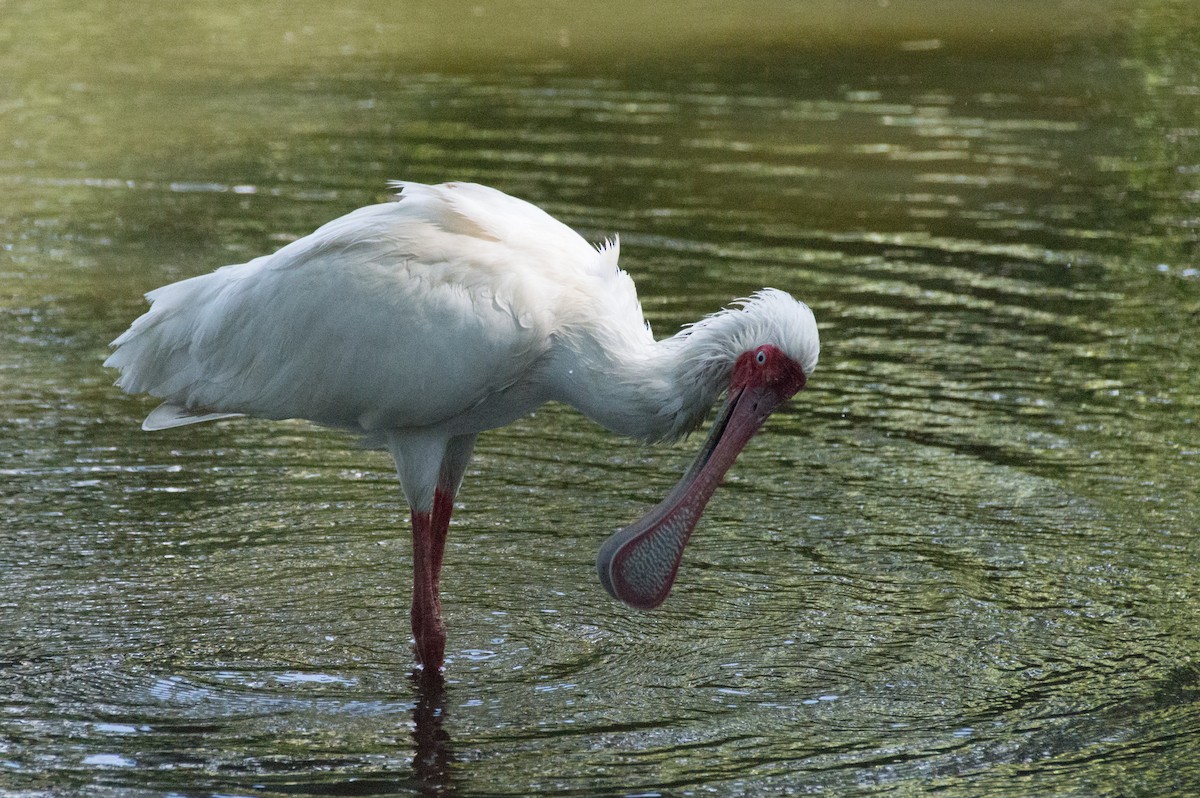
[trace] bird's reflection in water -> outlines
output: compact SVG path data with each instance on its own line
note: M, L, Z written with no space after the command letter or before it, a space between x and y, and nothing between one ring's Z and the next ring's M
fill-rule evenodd
M413 673L412 678L417 691L417 700L413 710L413 727L414 753L412 763L413 779L421 795L436 796L452 795L454 791L451 766L453 758L449 735L444 727L447 716L447 698L444 678L440 672L426 673L418 670Z

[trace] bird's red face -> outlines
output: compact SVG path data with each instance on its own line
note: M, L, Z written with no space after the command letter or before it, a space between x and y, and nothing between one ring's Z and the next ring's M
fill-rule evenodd
M777 406L805 387L807 378L801 366L773 345L766 344L741 354L735 363L730 384L730 398L743 391L749 391L765 402L775 400L764 415L763 419Z
M665 600L673 583L686 544L710 497L742 449L776 408L806 386L806 376L802 367L778 348L769 344L744 352L735 362L726 401L713 424L712 430L693 463L665 500L640 520L613 535L601 548L597 563L600 579L610 594L628 604L643 609L653 608Z

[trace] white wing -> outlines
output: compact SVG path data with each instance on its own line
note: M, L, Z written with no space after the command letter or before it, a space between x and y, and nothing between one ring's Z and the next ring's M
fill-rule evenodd
M578 235L536 207L492 189L469 184L424 185L405 183L400 201L361 208L270 255L151 291L151 308L112 344L117 348L104 364L122 370L117 385L132 393L144 392L163 398L169 406L156 411L160 427L238 414L270 418L299 418L365 431L426 426L446 422L521 381L553 344L553 335L574 317L605 313L612 302L641 318L631 281L615 268L615 246L598 252Z

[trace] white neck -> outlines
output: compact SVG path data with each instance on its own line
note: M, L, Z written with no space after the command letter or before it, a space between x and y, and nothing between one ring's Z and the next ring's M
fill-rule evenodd
M647 441L674 439L695 430L728 382L736 356L727 323L721 323L723 312L661 341L653 341L648 332L643 336L614 335L590 337L579 341L567 341L551 368L554 399L571 405L593 420L614 432Z

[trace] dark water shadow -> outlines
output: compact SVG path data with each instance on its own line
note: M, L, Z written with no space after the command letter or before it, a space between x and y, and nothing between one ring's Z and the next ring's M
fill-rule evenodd
M348 781L343 779L338 782L304 786L302 793L308 795L376 796L401 794L440 798L458 794L454 766L455 759L449 734L444 726L448 717L446 682L441 672L426 674L417 669L410 675L417 696L412 711L412 755L410 772L406 775L394 774L385 778L376 779L357 777Z
M427 796L446 796L456 794L452 765L454 757L449 734L444 727L448 717L446 684L443 675L439 672L426 673L418 670L413 673L412 678L417 691L417 700L413 710L413 731L414 751L412 763L412 777L419 794Z

